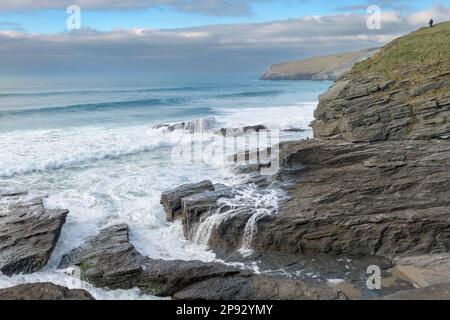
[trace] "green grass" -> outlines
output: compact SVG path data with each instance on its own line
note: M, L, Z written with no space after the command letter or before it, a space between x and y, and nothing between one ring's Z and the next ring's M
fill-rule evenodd
M371 58L355 65L351 72L353 75L366 74L375 74L380 75L387 80L392 80L413 79L412 85L422 82L420 80L450 71L450 22L445 22L436 25L432 28L423 28L407 35L396 39L387 45Z

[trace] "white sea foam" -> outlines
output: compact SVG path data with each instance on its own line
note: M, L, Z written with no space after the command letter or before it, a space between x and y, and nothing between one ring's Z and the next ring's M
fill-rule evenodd
M242 238L242 243L240 251L243 255L249 255L252 251L253 238L257 231L257 221L265 216L278 213L278 205L281 195L281 191L273 188L269 191L263 192L257 189L255 185L249 185L246 188L239 190L237 195L230 199L221 199L222 206L213 213L209 215L201 221L194 233L193 242L207 248L212 232L226 219L230 218L235 215L252 213L246 224ZM229 207L229 210L223 211L223 207Z
M252 207L256 210L246 227L242 245L242 252L250 250L258 219L267 214L275 214L279 194L259 194L254 186L249 186L227 204L236 210L220 215L212 215L201 226L194 242L186 241L183 235L181 223L168 223L159 200L163 191L185 183L197 182L206 178L216 183L235 184L240 182L238 177L232 175L223 162L210 159L204 163L193 164L189 162L173 163L170 158L172 146L192 143L192 136L180 129L173 133L163 129L153 129L149 126L129 126L125 127L83 127L47 130L12 131L0 133L0 188L6 187L22 190L32 190L36 193L49 194L44 204L50 208L60 207L69 209L70 213L48 266L42 271L29 275L10 277L0 276L0 287L7 287L18 283L47 281L70 286L71 278L55 269L62 255L84 243L88 237L96 234L101 228L118 223L127 223L130 227L130 239L139 252L152 258L171 260L176 259L214 261L216 256L205 247L214 225L228 214L237 214L240 207ZM306 127L312 116L312 106L294 107L228 110L218 120L221 127L236 127L255 124L263 124L275 128ZM94 288L86 283L82 282L77 286L86 289L99 299L147 299L153 297L143 296L136 290L118 291L108 291ZM220 137L209 131L201 139L214 148L221 148Z
M0 176L5 177L28 174L36 172L76 167L90 162L132 155L150 151L169 142L158 130L150 130L146 127L132 127L130 128L91 128L65 129L38 131L14 131L0 135L0 148L2 152L0 156Z
M279 107L253 108L231 109L219 109L223 114L221 121L224 127L237 128L252 125L263 125L271 129L289 129L296 128L307 130L309 129L309 125L314 118L313 113L317 103L313 102L308 103L300 103L296 105Z
M58 271L44 271L23 275L17 275L10 277L4 276L0 276L0 288L7 288L26 283L36 283L49 282L72 289L83 289L91 293L94 298L98 300L150 300L163 299L155 296L141 294L140 289L122 290L107 290L95 287L86 282L65 274L62 269Z

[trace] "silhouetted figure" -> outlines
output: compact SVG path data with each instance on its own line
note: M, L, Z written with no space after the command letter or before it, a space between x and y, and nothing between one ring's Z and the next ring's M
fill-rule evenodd
M434 23L434 20L432 19L430 19L429 24L430 28L432 28Z

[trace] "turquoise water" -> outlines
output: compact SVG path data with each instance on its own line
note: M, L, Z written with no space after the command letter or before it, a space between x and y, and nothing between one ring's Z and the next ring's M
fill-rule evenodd
M308 130L304 132L281 132L281 140L305 138L312 135L309 126L319 95L329 87L330 82L265 82L249 79L209 79L190 81L157 81L48 82L4 84L0 87L0 183L0 189L13 189L28 190L34 194L48 195L44 203L50 208L68 208L70 212L51 260L45 269L32 275L10 277L0 276L0 288L31 281L50 281L67 286L88 289L97 299L120 298L153 298L140 295L139 291L107 291L94 288L84 282L77 282L55 268L62 255L81 244L104 227L119 223L126 223L130 226L132 242L141 253L154 258L214 261L215 255L202 244L184 240L181 223L168 223L159 201L162 191L184 184L209 179L216 183L231 185L240 183L241 177L233 175L226 164L214 161L197 163L173 161L172 152L174 146L190 145L191 134L182 130L172 132L153 128L155 124L172 123L197 119L215 119L215 129L262 124L271 129L285 129L298 128ZM240 199L249 203L254 200L276 209L278 199L276 194L261 195L250 185ZM208 131L203 138L209 147L220 148L220 136Z
M314 103L317 99L317 95L322 92L329 86L329 82L300 81L296 82L271 82L259 81L250 79L229 79L220 81L215 79L188 81L129 81L122 83L116 81L88 82L57 82L1 84L0 89L0 130L3 131L100 125L105 126L151 124L162 122L173 122L210 116L220 116L227 112L244 108L287 107L300 103Z

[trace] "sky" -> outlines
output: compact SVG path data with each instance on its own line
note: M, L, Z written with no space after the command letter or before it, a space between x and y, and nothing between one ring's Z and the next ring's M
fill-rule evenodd
M437 22L450 20L450 0L380 0L376 1L366 0L335 1L317 0L16 0L0 0L0 76L29 75L119 75L123 76L144 75L162 76L202 74L211 75L240 74L258 74L271 64L283 61L382 46L393 39L427 24L431 17ZM69 5L78 5L81 11L80 29L68 30L67 21L70 15L65 11ZM368 28L367 20L374 18L367 8L376 4L380 9L380 28Z

